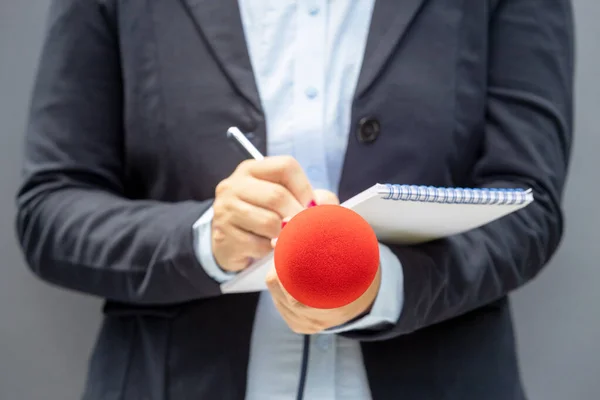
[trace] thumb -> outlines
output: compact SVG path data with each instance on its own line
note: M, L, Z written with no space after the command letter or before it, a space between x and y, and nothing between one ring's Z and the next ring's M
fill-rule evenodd
M332 192L327 190L321 189L316 189L314 190L315 202L319 205L326 204L339 205L340 203L338 197Z

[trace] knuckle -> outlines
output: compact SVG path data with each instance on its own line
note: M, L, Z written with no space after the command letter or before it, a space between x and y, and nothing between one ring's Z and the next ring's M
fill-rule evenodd
M270 214L265 216L258 222L260 229L264 231L269 233L273 233L277 232L278 227L281 225L280 219L276 216L272 214Z
M304 183L300 189L301 192L303 196L311 196L312 190L311 184L308 181ZM314 200L314 198L308 197L309 200L306 201Z
M266 278L266 282L269 287L271 287L277 285L277 276L273 273L269 273Z
M217 199L213 204L213 226L223 224L230 220L233 211L230 202L224 201Z
M230 187L230 181L228 178L223 180L218 183L215 189L215 197L218 197L224 193L227 192Z
M243 161L239 163L235 170L235 172L240 173L240 172L243 173L247 172L256 161L252 159L246 159L248 160L243 160Z
M300 168L300 166L298 162L294 157L286 155L287 156L282 156L282 161L281 159L282 166L282 170L285 172L289 173L294 172Z
M213 204L213 221L212 223L214 227L216 223L217 223L226 219L226 213L227 215L226 207L223 203L219 201L215 201Z
M226 236L222 229L221 229L217 226L213 226L212 231L212 239L215 244L219 244L224 242L226 240Z
M267 198L267 201L268 205L271 209L275 209L281 206L284 202L286 193L284 188L279 186L276 186L269 194Z

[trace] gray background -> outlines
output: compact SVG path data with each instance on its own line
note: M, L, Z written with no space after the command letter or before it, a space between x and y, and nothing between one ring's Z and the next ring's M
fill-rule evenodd
M48 0L0 0L0 227L0 380L0 400L66 400L78 398L83 383L88 355L98 328L100 303L95 299L57 290L36 280L25 267L17 247L14 234L14 195L19 179L20 155L26 108L44 28ZM600 215L595 209L599 199L600 136L596 130L600 101L600 26L597 21L600 11L600 2L596 0L575 0L578 44L576 138L571 171L565 202L567 214L567 233L561 249L545 272L536 280L513 296L522 370L528 392L532 400L591 400L600 398L600 290L596 287L600 281L598 230Z

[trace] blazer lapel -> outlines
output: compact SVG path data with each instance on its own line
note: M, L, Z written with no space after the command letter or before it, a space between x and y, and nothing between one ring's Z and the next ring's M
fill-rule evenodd
M216 1L206 0L181 0L196 24L199 30L211 48L217 60L232 83L244 98L252 104L258 112L262 112L259 95L254 76L247 47L238 5L236 0L220 0Z
M427 0L376 0L374 7L363 63L356 91L356 98L360 97L371 85L383 68L386 62L406 32L414 18Z

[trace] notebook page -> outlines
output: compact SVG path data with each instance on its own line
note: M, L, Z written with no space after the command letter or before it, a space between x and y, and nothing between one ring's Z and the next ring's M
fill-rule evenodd
M380 195L371 197L353 206L352 209L368 221L380 240L394 243L411 244L427 241L460 233L476 228L523 208L528 204L500 205L430 203L411 201L397 201L384 199Z

